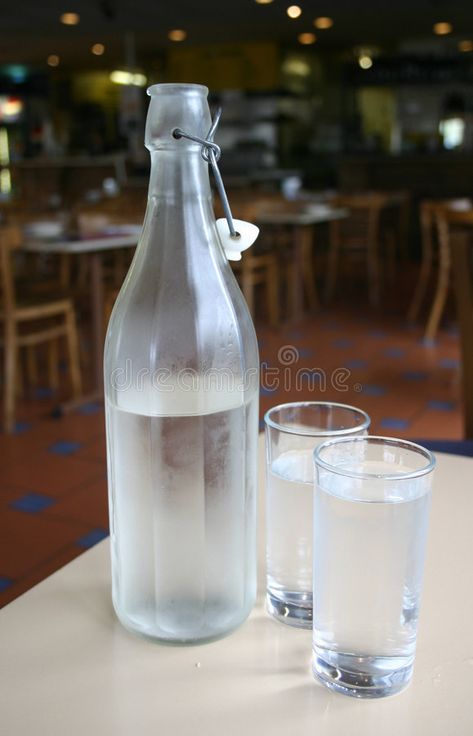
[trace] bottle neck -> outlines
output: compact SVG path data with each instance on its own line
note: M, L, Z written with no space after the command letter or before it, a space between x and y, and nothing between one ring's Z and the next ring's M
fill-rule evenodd
M173 149L160 149L151 151L151 169L148 198L168 202L176 207L185 202L187 206L191 200L211 200L211 193L209 177L209 166L202 158L200 148L191 150L187 148L181 151Z

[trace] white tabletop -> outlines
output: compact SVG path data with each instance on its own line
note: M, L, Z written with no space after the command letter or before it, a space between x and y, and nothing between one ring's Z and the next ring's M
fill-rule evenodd
M132 247L136 246L139 238L141 227L135 232L124 234L110 235L86 238L82 239L46 240L30 238L25 238L22 247L27 251L43 253L70 253L75 254L105 251L119 248Z
M297 226L312 225L346 218L350 212L344 208L334 208L323 206L310 206L298 212L293 212L282 209L279 211L275 210L261 211L256 218L259 224L289 225Z
M0 611L0 707L2 732L11 736L83 736L90 733L94 736L267 736L357 736L470 736L473 732L473 588L472 581L473 535L471 531L473 512L473 459L439 455L432 507L426 576L414 679L406 692L384 700L360 701L330 692L313 680L310 670L311 632L285 626L270 619L264 611L262 589L252 615L240 629L221 641L193 647L177 647L155 644L127 633L113 616L110 600L109 542L98 545ZM260 479L264 474L262 444L260 448ZM265 542L260 534L260 554Z

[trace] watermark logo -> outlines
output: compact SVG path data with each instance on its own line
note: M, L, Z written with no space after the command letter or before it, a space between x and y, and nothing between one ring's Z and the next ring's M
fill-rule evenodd
M173 370L166 368L149 369L144 367L138 368L132 358L127 358L122 366L114 369L109 378L111 388L118 392L131 391L147 391L151 388L158 392L225 392L244 391L256 386L258 381L258 370L248 369L242 373L228 368L208 368L201 370L187 366ZM260 366L259 377L261 390L271 392L281 390L285 392L324 392L333 390L344 393L350 390L362 391L360 383L350 384L351 372L347 367L341 366L329 371L320 367L301 364L301 354L296 346L288 344L280 347L274 364L263 361Z

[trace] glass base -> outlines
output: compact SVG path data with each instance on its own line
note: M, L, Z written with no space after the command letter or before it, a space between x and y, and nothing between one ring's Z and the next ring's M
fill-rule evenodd
M266 600L268 613L277 620L285 624L295 627L307 629L312 629L312 596L305 593L297 594L291 593L290 598L283 600L277 597L268 590Z
M356 698L380 698L396 694L407 687L412 677L414 657L385 657L359 656L335 652L315 647L312 662L313 675L331 690Z

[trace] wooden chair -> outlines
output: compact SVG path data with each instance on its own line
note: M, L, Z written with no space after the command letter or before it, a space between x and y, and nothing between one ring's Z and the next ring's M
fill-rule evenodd
M422 254L418 280L408 311L407 317L409 321L413 322L417 320L422 304L425 299L434 268L435 262L437 270L436 284L424 333L424 341L432 342L436 337L449 292L451 264L448 225L447 221L444 216L449 210L461 212L468 207L468 200L458 199L450 200L424 200L420 206L420 215Z
M451 232L450 242L454 289L460 333L460 343L462 363L462 376L464 419L464 430L465 438L473 439L473 210L464 213L456 212L448 212L444 218L448 227L468 227L469 231L462 230Z
M279 323L279 267L277 254L273 249L262 242L262 232L258 239L248 251L243 252L241 261L232 261L231 265L239 283L252 316L255 317L255 298L257 286L262 286L264 290L264 296L269 324L275 328ZM233 198L234 214L237 218L256 223L258 209L261 205L262 201L267 202L267 197L249 200L247 196L239 198ZM217 216L224 214L219 210L220 204L216 203Z
M276 327L279 322L279 277L277 257L273 253L254 254L250 251L242 253L242 260L230 262L239 282L252 317L255 313L255 286L260 285L264 286L266 307L269 323L272 327Z
M57 367L57 340L62 337L66 338L69 356L69 367L74 398L79 398L82 388L79 358L79 352L74 310L71 300L63 299L39 303L26 303L21 305L17 303L12 264L12 253L22 245L21 229L15 226L2 226L0 230L0 293L2 297L3 307L0 318L2 324L4 357L4 428L6 432L12 432L15 424L15 406L17 377L19 370L19 356L20 348L26 348L30 377L34 379L36 370L34 356L35 347L44 343L49 344L49 375L53 383L58 382Z
M383 193L369 193L341 195L330 201L333 206L348 209L350 213L348 217L340 220L335 220L330 223L330 240L327 269L327 278L325 294L327 300L331 300L338 277L340 253L344 252L359 259L365 260L368 278L369 300L372 305L378 305L380 300L381 280L380 252L381 248L381 240L380 219L382 210L389 204L389 196Z

